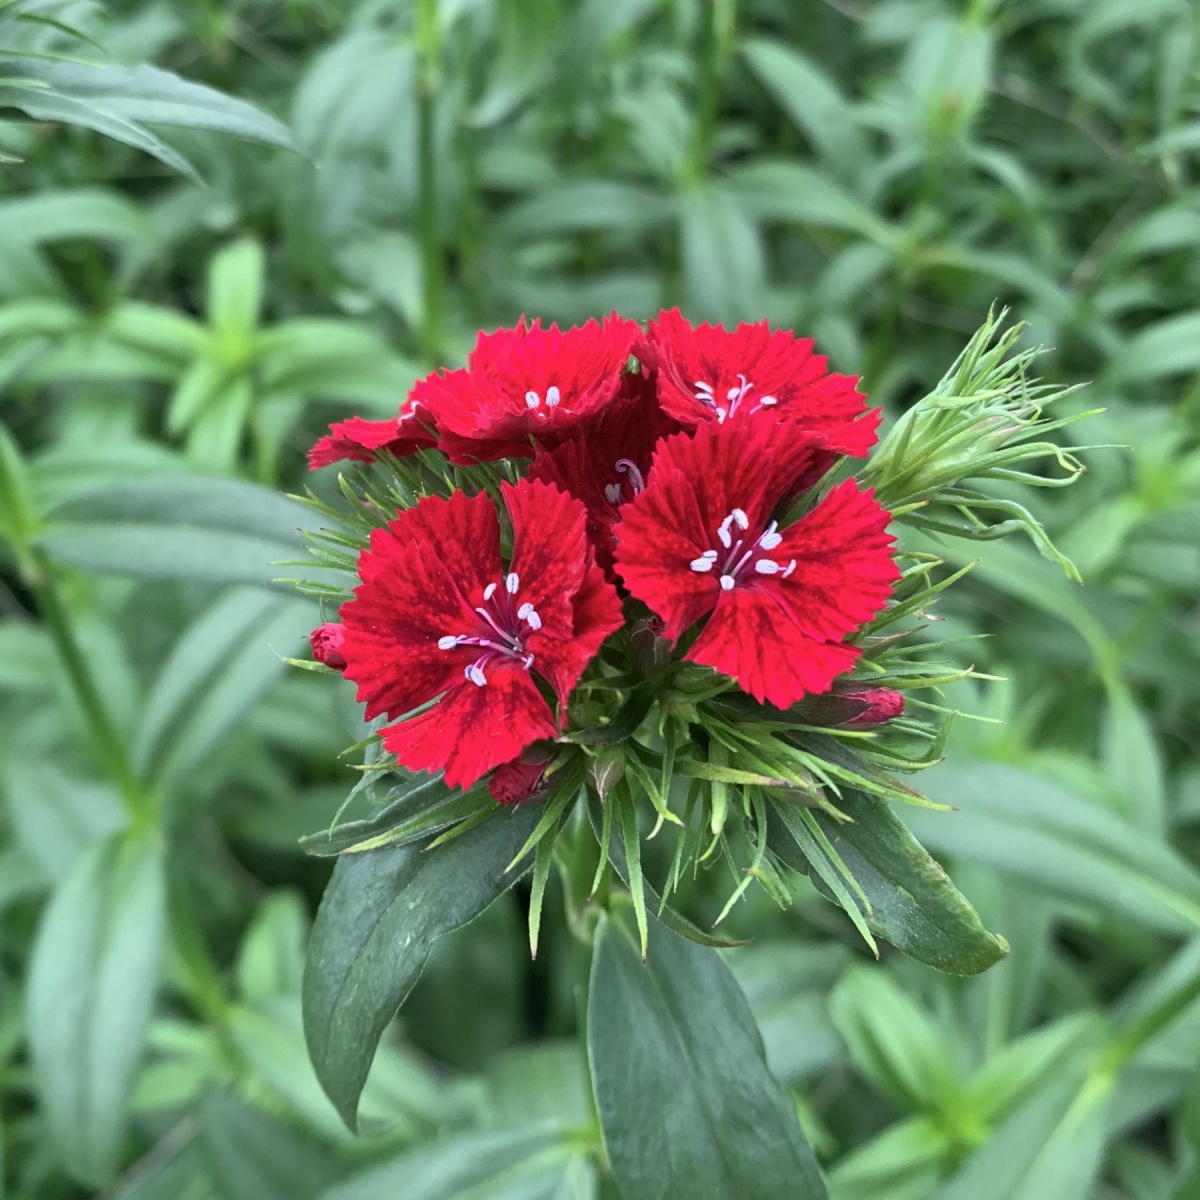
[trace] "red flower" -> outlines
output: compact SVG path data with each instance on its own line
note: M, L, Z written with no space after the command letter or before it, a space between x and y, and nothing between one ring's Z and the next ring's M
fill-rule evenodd
M544 329L537 320L479 336L466 368L431 375L417 385L413 394L431 411L441 432L440 446L453 462L460 465L506 457L531 457L535 441L553 445L601 410L617 393L639 329L635 323L615 315L561 332L556 324Z
M619 598L595 563L586 541L584 505L547 484L526 480L500 488L513 528L513 553L507 567L502 560L497 512L488 494L425 498L374 534L359 561L360 587L343 607L345 675L358 684L358 700L365 701L367 720L383 713L399 721L382 730L384 746L410 771L444 771L447 785L468 786L539 738L553 738L565 721L568 696L607 635L623 623ZM550 686L558 700L559 723L535 681L535 674Z
M679 430L679 425L660 410L655 397L653 380L646 375L627 376L620 396L578 435L549 450L539 447L528 477L554 483L583 502L588 512L588 534L600 564L611 577L616 542L613 533L622 505L644 489L654 450L661 438Z
M341 650L344 639L344 627L337 623L327 622L313 630L309 636L315 660L335 670L342 670L346 665L346 661L342 654Z
M905 712L905 699L902 693L890 688L878 687L845 692L842 698L856 701L863 706L862 710L845 723L851 727L867 727L879 725L899 717Z
M488 781L489 792L498 803L505 804L517 803L535 797L543 788L544 777L552 759L551 748L543 744L528 747L515 761L499 766Z
M856 390L856 378L827 372L827 358L813 353L813 342L785 330L771 331L767 322L740 325L731 332L719 325L691 325L677 309L661 312L634 350L638 358L657 370L658 396L664 411L689 428L711 421L717 423L768 410L807 435L805 440L830 452L813 460L824 474L834 455L864 456L876 440L881 409L866 410L864 395Z
M798 522L780 530L772 516L816 451L778 436L778 427L770 418L747 418L737 437L715 422L665 440L656 454L648 487L622 510L615 567L630 592L666 620L665 635L674 640L706 614L710 617L686 657L728 675L757 700L786 708L807 694L828 690L834 678L851 667L860 651L842 641L880 610L898 573L885 530L890 514L850 480L835 488Z
M873 727L902 716L905 708L905 698L900 692L888 687L870 687L856 682L835 687L831 692L806 699L799 707L800 714L811 723L819 725L845 727Z
M371 462L379 451L384 450L397 457L403 457L423 448L437 446L437 438L430 414L411 398L405 402L398 417L377 420L355 417L331 425L329 434L321 438L308 452L309 470L316 470L340 461L349 460Z

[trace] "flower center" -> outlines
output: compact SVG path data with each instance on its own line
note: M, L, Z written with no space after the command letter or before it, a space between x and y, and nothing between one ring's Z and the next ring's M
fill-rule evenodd
M617 460L614 465L617 473L627 475L630 488L635 498L645 487L645 481L642 472L632 460L625 458ZM620 505L624 498L621 480L606 485L604 489L606 498L611 505Z
M481 652L464 670L465 677L477 686L485 686L488 681L485 669L498 658L517 661L527 670L531 669L535 656L525 648L524 641L530 633L542 629L541 619L532 603L517 601L520 584L519 576L511 571L501 584L492 582L483 591L483 604L473 609L482 621L474 633L461 635L449 634L439 638L438 647L445 651L452 651L461 646L479 647Z
M715 412L719 423L736 414L754 385L743 373L737 373L739 384L728 389L723 403L719 403L712 384L697 380L694 384L694 397ZM765 395L760 398L752 409L747 405L746 411L754 412L777 405L778 401L774 395Z
M525 393L525 401L527 408L531 411L536 411L543 418L549 415L545 410L557 407L561 401L560 389L556 385L552 385L547 388L544 397L534 390L530 390Z
M746 514L741 508L734 508L718 526L717 537L722 549L708 549L689 563L692 572L707 573L718 571L720 587L727 592L753 575L777 575L787 579L796 569L796 559L791 559L786 566L765 555L782 543L783 537L777 530L777 522L773 521L755 541L744 535L750 523Z

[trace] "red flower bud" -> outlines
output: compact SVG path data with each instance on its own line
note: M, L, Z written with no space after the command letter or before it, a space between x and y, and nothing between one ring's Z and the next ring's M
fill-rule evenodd
M552 756L545 746L539 747L535 745L530 747L516 759L497 768L489 779L489 790L493 798L501 804L513 804L532 798L539 792Z
M849 727L875 726L897 718L903 714L905 706L904 696L894 689L878 687L843 693L841 699L860 702L864 707L858 714L843 723Z
M309 635L314 659L335 670L343 670L346 665L346 660L341 652L345 634L344 626L339 623L327 622L313 630Z

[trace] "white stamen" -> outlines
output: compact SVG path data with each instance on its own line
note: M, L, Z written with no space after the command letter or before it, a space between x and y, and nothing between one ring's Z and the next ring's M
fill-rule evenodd
M706 573L712 570L715 564L715 554L712 558L705 556L692 560L689 565L691 570L698 573Z
M734 576L726 574L720 577L720 585L723 590L728 591L734 588L736 584L736 580Z
M527 622L533 630L540 630L542 626L542 621L533 604L528 601L520 606L517 612L518 618Z
M729 549L732 545L732 535L730 531L730 526L733 520L732 515L726 517L718 528L718 537L722 544Z
M491 600L498 588L498 584L494 582L488 585L484 590L483 597L486 602Z
M739 508L736 508L731 511L730 516L742 530L747 529L749 524L747 514Z
M742 389L735 387L731 387L727 392L727 399L730 401L735 401L740 399Z
M505 579L505 588L507 593L511 595L515 595L519 589L520 583L518 574L514 572L510 572Z
M796 560L792 559L789 563L788 567L781 573L781 578L788 578L794 571L796 567Z
M561 397L560 390L555 384L548 388L546 395L546 402L547 406L552 407L557 406L560 402Z
M772 395L768 395L761 398L759 402L760 406L765 407L770 407L775 406L778 402L777 398Z
M619 504L621 497L621 488L619 484L610 484L605 486L604 491L606 498L610 504Z
M705 391L711 394L713 390L712 384L702 381L694 381L694 387L698 390Z
M759 559L755 564L755 569L757 573L765 575L773 575L779 572L781 569L778 563L769 559Z
M539 407L540 403L540 396L534 391L530 390L525 393L525 400L526 404L529 409L535 409Z
M481 687L487 685L487 678L477 661L466 668L464 673L466 678L475 685Z
M458 637L453 635L447 635L440 638L438 642L439 649L444 650L451 650L456 648L459 643Z
M718 407L716 408L716 412L719 424L723 424L729 414L726 409Z
M777 532L777 523L773 521L759 539L758 545L765 550L771 550L778 546L783 540L783 536Z

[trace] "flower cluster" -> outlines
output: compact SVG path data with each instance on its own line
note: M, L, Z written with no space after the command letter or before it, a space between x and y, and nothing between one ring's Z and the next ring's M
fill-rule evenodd
M782 711L831 689L863 653L855 635L883 608L898 577L885 509L852 479L821 488L842 456L864 456L875 441L880 411L869 409L853 378L829 372L811 342L765 325L694 326L672 310L641 327L616 315L567 330L533 321L479 336L465 368L434 373L418 383L395 419L341 421L309 453L313 469L346 459L392 465L426 450L443 457L440 476L458 485L446 496L428 492L375 528L357 562L358 586L333 623L313 631L314 656L355 682L368 719L385 716L382 745L408 771L441 772L448 786L468 787L493 772L493 796L508 801L526 798L542 783L549 755L537 749L573 731L572 701L590 671L600 686L622 667L602 665L606 641L652 619L665 665L711 667L714 681ZM851 725L868 713L899 716L903 701L892 693L846 718ZM409 475L432 479L438 468L424 460Z

